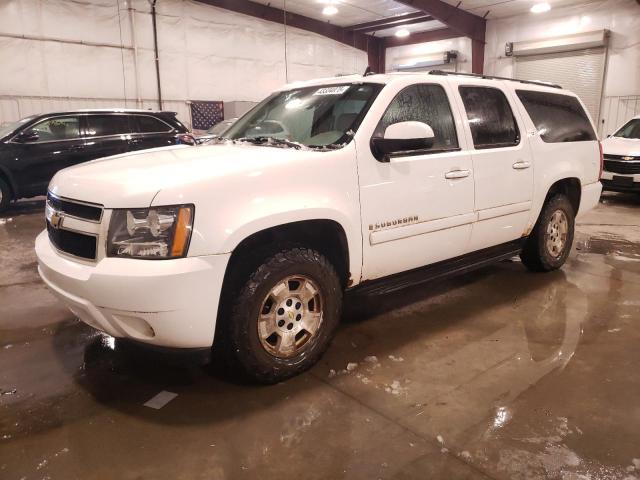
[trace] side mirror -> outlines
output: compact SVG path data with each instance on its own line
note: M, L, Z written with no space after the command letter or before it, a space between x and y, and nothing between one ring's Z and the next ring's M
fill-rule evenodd
M389 156L396 153L411 152L428 149L433 146L435 136L431 127L423 122L411 121L406 121L393 124L388 126L384 133L384 137L374 137L372 140L372 151L375 157L380 161L385 162L389 162Z
M184 133L186 134L180 134L176 135L176 144L195 145L198 143L198 142L195 136L189 133Z
M33 130L26 130L17 135L16 140L21 143L28 143L35 142L39 140L39 135L37 131Z

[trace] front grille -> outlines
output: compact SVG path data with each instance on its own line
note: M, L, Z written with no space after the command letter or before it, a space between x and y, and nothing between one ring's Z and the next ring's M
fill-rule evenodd
M49 239L54 246L61 251L77 257L92 260L96 260L97 241L97 237L62 229L55 228L47 221L47 228Z
M95 222L99 222L101 219L103 210L101 206L87 203L63 199L48 192L47 197L47 201L53 209L66 215Z
M633 160L640 161L640 156L626 155L622 155L604 154L604 159L607 160L621 160L626 161Z
M611 160L605 157L604 164L604 170L610 172L624 174L640 174L640 161Z

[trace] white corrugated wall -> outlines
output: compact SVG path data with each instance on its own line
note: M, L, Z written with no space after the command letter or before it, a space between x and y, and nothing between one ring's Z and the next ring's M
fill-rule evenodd
M0 124L34 113L70 108L127 107L157 108L157 93L150 8L147 0L0 0ZM181 121L189 122L187 100L259 101L274 89L289 81L365 71L367 63L366 53L315 34L292 28L286 29L287 61L285 66L285 35L284 26L188 0L157 0L158 35L164 109L178 111Z

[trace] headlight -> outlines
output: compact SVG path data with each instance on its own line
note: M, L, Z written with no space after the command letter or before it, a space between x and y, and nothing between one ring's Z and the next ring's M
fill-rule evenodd
M191 235L194 209L192 205L156 207L144 209L119 209L113 210L110 222L107 245L107 256L112 257L128 257L150 259L164 259L184 257L187 252Z

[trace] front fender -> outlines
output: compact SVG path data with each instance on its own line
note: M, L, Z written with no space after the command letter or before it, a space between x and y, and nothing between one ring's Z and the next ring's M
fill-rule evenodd
M354 278L360 278L362 255L362 241L358 184L355 157L355 148L352 143L337 151L325 152L302 152L298 155L291 152L282 152L284 161L265 163L263 168L257 161L250 169L234 172L212 179L207 179L170 189L162 189L153 200L153 205L170 205L180 203L193 203L195 207L195 216L189 256L231 253L243 240L254 234L269 228L307 220L331 220L341 225L345 233L349 250L350 270ZM262 150L248 150L247 153L259 154ZM278 153L270 150L264 153Z

